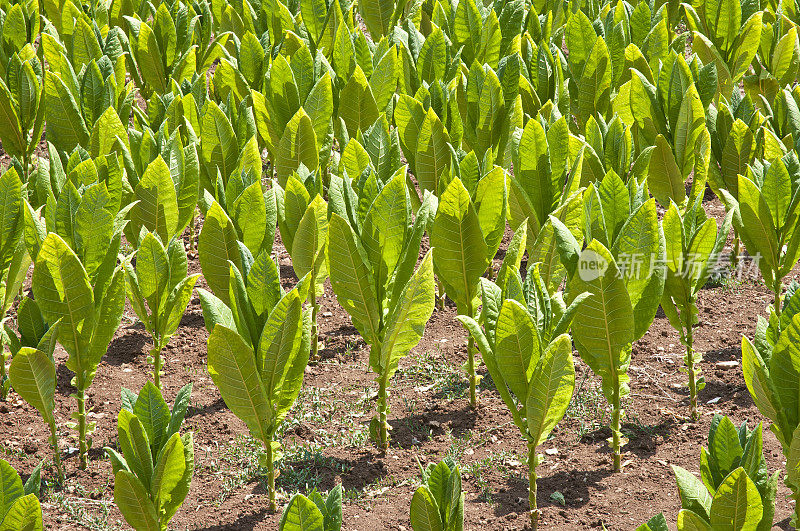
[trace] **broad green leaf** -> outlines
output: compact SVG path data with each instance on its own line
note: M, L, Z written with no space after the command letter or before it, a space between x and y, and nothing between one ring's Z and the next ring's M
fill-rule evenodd
M351 317L354 326L370 345L378 345L380 336L379 307L372 285L372 276L358 247L355 234L347 222L337 214L333 213L329 222L328 241L329 265L331 284L339 302Z
M259 373L253 351L236 332L218 324L214 328L208 339L208 366L211 377L230 410L245 423L252 434L263 442L271 440L266 430L270 420L267 398Z
M116 504L128 523L137 530L160 531L160 527L156 509L149 498L145 488L135 475L126 470L120 470L115 475L114 498Z
M763 507L760 495L755 485L742 468L736 468L724 481L715 494L710 513L710 522L713 529L722 531L727 530L755 530L762 517Z
M571 400L575 382L575 374L572 356L572 347L570 338L567 334L563 334L558 337L547 347L532 374L527 395L526 406L528 428L533 441L537 446L545 441L554 427L563 417Z
M446 188L440 199L432 231L431 238L437 275L449 296L461 307L466 308L477 294L478 280L489 265L488 249L480 226L480 222L467 190L456 176Z

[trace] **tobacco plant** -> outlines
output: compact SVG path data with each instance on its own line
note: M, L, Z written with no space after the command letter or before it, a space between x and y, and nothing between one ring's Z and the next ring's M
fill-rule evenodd
M192 43L196 18L190 18L187 5L175 3L174 13L170 11L166 4L162 3L156 8L151 22L136 17L124 16L129 28L128 58L131 64L130 74L147 99L154 94L163 94L170 91L173 82L179 84L185 79L190 78L198 68L198 63L203 66L203 57L198 62L197 47Z
M505 227L506 196L505 173L501 167L495 167L473 186L473 194L469 191L458 177L454 177L441 194L431 232L430 241L433 248L434 270L447 295L456 303L458 314L475 318L477 311L476 297L479 287L479 280L490 264L499 247ZM465 366L470 384L470 403L473 408L477 407L476 386L478 382L475 363L474 340L471 336L468 343L468 360Z
M709 432L708 449L702 448L699 480L690 472L676 465L672 466L680 494L682 508L678 515L678 530L709 529L749 529L764 531L772 528L779 471L770 476L763 453L762 427L760 423L754 430L749 430L745 422L737 429L730 419L717 414L712 420Z
M78 410L74 416L78 433L81 469L88 467L88 452L91 442L87 436L94 430L94 423L87 422L85 403L86 392L94 379L97 368L121 321L125 299L125 283L123 269L117 262L125 211L119 212L121 168L116 157L81 160L77 157L69 171L64 190L45 212L45 220L41 220L30 208L26 208L26 244L35 261L32 284L34 296L46 322L51 324L61 319L57 339L69 356L66 367L75 373L73 381Z
M312 309L311 351L310 360L318 361L318 323L319 304L317 298L324 294L324 283L328 276L327 242L328 226L328 206L319 191L314 189L313 198L307 188L294 174L287 179L285 191L277 185L276 192L278 211L278 223L282 242L292 258L292 266L298 279L309 275L310 288L309 293L309 302Z
M41 81L42 73L42 65L30 43L11 56L3 74L0 78L0 140L6 153L20 161L23 180L27 181L30 172L33 155L41 137L44 127L45 109L44 92Z
M781 444L786 462L786 472L785 483L792 492L791 496L795 501L795 521L800 513L800 465L798 461L800 457L800 409L796 398L800 373L797 368L800 364L800 297L797 284L792 282L783 301L777 300L777 304L782 304L782 308L777 310L772 306L768 306L769 319L759 316L754 339L742 338L742 369L748 390L760 412L772 422L770 429Z
M55 414L56 368L53 356L58 330L59 322L48 328L34 299L25 298L18 308L17 318L20 335L19 340L12 334L8 334L12 339L14 355L9 371L9 381L16 393L39 412L50 430L50 441L59 484L64 484L64 470L61 460L61 453L58 442Z
M2 225L0 229L0 322L5 326L8 312L21 288L31 262L22 234L24 230L23 211L23 186L15 169L11 168L0 176L0 213L2 213ZM6 401L10 384L7 373L7 366L11 353L6 353L6 347L9 343L9 337L5 333L0 340L0 401Z
M364 208L365 213L355 212L352 204L334 204L328 231L328 254L331 283L339 302L350 316L353 324L370 347L369 368L377 374L378 392L377 415L370 421L370 435L381 449L387 450L389 445L388 400L388 386L401 358L417 345L423 334L425 325L433 311L435 300L432 258L430 250L415 272L422 236L432 214L433 207L428 195L412 224L410 198L406 183L406 171L403 167L372 199Z
M645 201L644 187L631 180L627 186L611 171L600 183L591 184L584 194L584 229L588 245L582 249L569 230L552 216L558 242L558 251L569 277L565 298L569 305L583 292L593 295L584 303L583 310L575 317L572 332L578 352L591 369L602 378L602 391L612 407L612 443L614 471L621 470L621 399L629 393L627 372L630 362L632 343L642 337L652 322L664 289L664 270L656 264L664 260L666 243L658 221L654 198Z
M163 363L161 353L176 330L188 305L199 274L188 275L188 262L182 239L173 238L165 248L159 237L149 232L145 231L135 255L135 266L130 256L124 263L127 295L132 307L153 339L153 346L148 356L148 362L153 364L153 380L157 388L161 389L161 378Z
M315 489L310 492L307 497L300 493L295 494L290 500L282 515L279 525L279 531L340 531L342 526L342 485L337 485L324 497Z
M681 4L685 12L687 25L692 32L692 49L705 64L713 62L716 66L720 94L730 94L733 88L738 85L745 73L747 73L761 43L763 12L757 10L759 4L743 4L729 0L716 0L710 3L693 5Z
M416 490L412 498L410 512L411 527L415 531L459 531L463 529L464 509L464 495L461 488L461 480L459 468L452 459L447 458L438 464L431 463L424 469L420 466L423 484Z
M7 461L0 459L0 483L3 487L2 492L3 496L0 500L0 529L12 531L39 531L43 529L41 505L37 496L39 489L39 475L34 473L24 485L20 477Z
M551 293L555 293L567 274L557 252L554 227L550 219L551 214L566 227L576 239L582 238L583 221L581 213L583 200L581 188L591 182L583 177L583 157L579 155L573 159L569 147L571 139L567 120L562 117L549 124L547 131L538 120L529 120L522 132L513 162L514 172L508 175L508 216L511 226L517 230L525 222L527 239L525 244L530 255L529 263L540 263L540 271Z
M679 333L680 339L686 349L684 363L689 379L690 418L698 420L697 394L706 385L699 366L703 354L695 351L693 327L699 322L697 296L716 266L731 227L733 212L729 212L718 232L716 220L708 218L702 205L702 196L698 196L690 209L682 216L676 204L671 203L661 222L666 242L666 280L661 305L670 323Z
M130 526L138 530L166 530L170 521L180 507L189 491L194 470L194 452L193 435L190 431L182 436L179 432L190 402L192 383L188 384L178 391L172 412L160 392L153 383L147 382L139 394L122 388L122 409L119 414L117 427L118 443L121 453L107 446L105 451L111 462L114 475L114 500L121 513Z
M567 332L579 306L587 299L586 293L575 296L567 307L560 295L551 296L536 264L529 270L524 283L515 267L510 268L502 288L488 281L482 283L483 308L481 314L482 325L469 316L459 315L458 318L478 344L493 382L527 444L528 450L530 516L532 528L537 529L541 514L537 503L536 466L542 462L536 451L563 417L570 402L574 388L574 369L571 338Z
M733 225L751 255L757 256L757 264L768 288L774 293L773 309L779 318L782 310L781 300L783 289L783 278L789 273L800 258L800 225L798 221L798 211L800 183L800 164L794 151L770 162L756 160L748 169L746 174L738 176L738 193L736 197L723 189L723 197L728 208L734 210Z
M211 377L231 411L245 422L252 435L265 445L266 455L262 463L268 475L269 511L275 512L275 460L280 458L280 443L273 438L300 391L310 349L311 309L304 310L302 305L307 297L309 282L307 275L288 294L283 291L277 266L266 251L254 259L243 245L236 241L232 224L229 220L221 234L230 239L222 239L216 248L200 248L200 254L235 252L227 261L228 275L227 290L218 289L216 283L208 282L215 294L198 289L206 325L210 332L208 343L208 366ZM203 266L205 277L219 279L219 271L207 272Z

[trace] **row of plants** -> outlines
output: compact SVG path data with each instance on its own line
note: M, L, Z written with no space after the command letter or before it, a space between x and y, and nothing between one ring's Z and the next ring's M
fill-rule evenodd
M4 352L0 370L0 398L12 389L39 411L51 430L54 466L63 483L54 404L56 342L66 351L73 380L81 468L86 468L93 427L86 414L86 396L128 301L152 338L153 387L142 391L151 407L162 383L163 351L179 325L200 275L190 275L182 234L189 227L192 247L198 207L204 222L196 247L207 290L198 289L208 336L208 371L228 406L263 444L271 511L276 510L275 463L281 455L276 433L300 392L305 366L318 360L318 304L326 281L370 349L369 367L376 377L379 401L369 432L380 449L389 448L389 389L400 360L416 347L437 304L451 300L469 337L465 369L475 409L481 360L528 446L531 524L538 525L536 450L563 416L574 389L573 347L602 381L602 390L610 405L614 470L621 469L623 400L627 396L632 345L647 332L660 306L684 343L691 419L698 418L697 394L704 384L693 337L699 292L715 269L730 231L759 262L760 272L776 299L753 340L742 343L747 385L791 460L797 417L791 393L800 380L794 372L794 288L784 290L783 281L800 257L797 207L800 166L796 152L799 49L795 4L718 2L717 6L638 2L587 3L438 1L355 3L319 0L219 3L91 2L88 7L66 1L0 3L0 140L12 163L0 179L0 270ZM161 398L158 419L132 421L139 398L125 395L118 449L109 449L124 517L137 529L166 525L186 495L191 474L191 436L180 437ZM272 251L278 234L299 282L285 292ZM723 201L728 213L720 225L703 208L706 185ZM508 226L514 231L498 272L491 268ZM796 496L800 485L787 461L787 480ZM170 481L154 480L158 468L169 467ZM31 291L21 289L32 264ZM36 149L46 128L46 154Z

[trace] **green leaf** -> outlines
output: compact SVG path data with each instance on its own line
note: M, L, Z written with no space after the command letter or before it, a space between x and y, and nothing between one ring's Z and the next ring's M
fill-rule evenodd
M662 206L668 207L671 200L679 205L683 204L686 198L686 193L683 178L669 143L663 135L657 135L655 143L655 148L652 152L648 172L648 186L650 191Z
M417 489L412 498L410 516L413 531L443 531L444 528L442 524L438 505L427 486L422 486Z
M133 412L141 423L153 448L159 449L163 446L165 434L170 421L170 411L159 390L152 382L148 381L139 394Z
M314 171L319 164L319 160L316 136L312 122L307 113L301 107L286 126L278 147L277 158L275 165L279 183L284 186L289 175L298 169L302 163L309 170Z
M149 498L146 490L140 481L130 472L126 470L120 470L115 474L114 497L115 503L129 524L137 530L160 531L160 526L156 509Z
M327 277L327 254L326 250L328 234L327 205L321 196L317 195L307 208L297 227L291 251L292 264L298 278L302 278L313 270L317 284L321 286Z
M89 139L89 132L80 113L78 105L73 95L58 75L46 70L44 76L44 102L46 111L45 116L48 125L47 129L48 141L52 142L59 150L70 152L76 145L86 145Z
M627 392L627 369L630 362L630 346L634 338L633 333L634 326L633 311L628 293L613 257L603 245L594 239L580 255L578 270L572 277L566 302L570 303L581 293L586 292L593 295L583 302L582 312L578 312L573 322L573 336L582 358L596 374L603 378L603 391L607 398L611 396L615 382L619 382L623 397Z
M279 525L279 531L324 531L324 518L322 514L315 504L303 495L298 493L293 496L285 510L281 518Z
M29 494L16 500L5 515L0 525L0 531L42 531L43 527L42 520L42 511L39 500L35 494Z
M521 403L527 403L527 399L531 377L539 362L540 350L540 339L534 322L527 310L518 302L508 298L503 303L497 320L494 357L504 382Z
M360 67L356 66L355 71L342 90L339 96L339 117L344 121L349 137L355 137L357 130L366 131L379 116L378 108L370 86L364 73ZM373 4L384 2L387 0L376 0Z
M22 482L19 476L13 468L4 460L0 459L0 514L5 515L17 500L24 496L24 491Z
M148 165L135 191L135 196L138 201L133 207L131 213L132 229L137 231L139 227L144 227L149 231L158 235L162 242L167 242L175 235L178 228L178 206L174 183L171 177L169 167L159 155L153 162Z
M543 444L552 430L563 417L571 400L575 383L575 374L572 353L571 338L566 334L561 334L546 349L532 374L526 400L526 412L529 433L535 445Z
M457 176L450 183L441 195L431 235L431 244L433 249L436 273L446 292L465 312L477 293L479 279L489 265L488 249L480 225L480 221L468 192Z
M184 446L179 434L175 433L169 439L160 450L157 462L154 469L153 477L150 494L152 499L155 499L159 508L170 499L173 491L177 486L183 477L186 469L186 465L184 453Z
M229 261L233 263L237 268L241 269L241 257L237 243L237 235L235 227L229 217L218 203L214 202L206 214L204 223L198 242L198 249L199 259L203 275L212 291L226 304L230 304L230 297L228 289L229 279Z
M94 299L88 277L78 258L61 237L51 232L45 239L37 257L33 275L34 295L47 322L53 323L61 319L62 323L59 330L59 340L70 355L70 365L78 369L79 365L74 364L79 361L73 358L78 355L79 349L84 345L81 333L88 319L89 327L94 319Z
M672 469L675 475L683 508L691 511L695 514L700 516L706 521L710 518L710 514L712 503L712 498L708 491L701 481L690 472L673 464Z
M712 531L712 527L700 516L688 509L683 509L679 511L677 521L677 527L679 531Z
M329 240L328 247L331 284L339 302L351 317L353 324L370 345L377 345L380 337L378 304L373 290L370 270L365 263L357 244L356 237L346 220L334 213L329 222Z
M269 423L270 417L264 385L260 377L253 351L236 332L218 324L214 328L208 339L208 366L211 377L230 410L246 424L252 435L266 444L271 440L266 430Z
M14 355L9 371L9 379L14 390L29 404L36 408L48 424L52 423L55 404L56 368L53 359L46 353L30 347L24 347Z
M399 296L399 300L395 301L386 318L385 335L381 345L380 368L379 374L388 381L397 367L399 359L407 355L412 348L416 347L423 335L426 324L432 315L435 304L433 265L432 251L428 251L417 270L410 279Z
M738 468L729 474L715 494L710 513L710 522L713 529L722 531L729 530L755 530L762 517L763 511L763 506L760 495L755 485L742 468Z

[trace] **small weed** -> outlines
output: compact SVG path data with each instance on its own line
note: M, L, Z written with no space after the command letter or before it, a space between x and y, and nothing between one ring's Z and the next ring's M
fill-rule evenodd
M468 382L463 372L457 367L448 362L441 354L437 345L438 356L428 351L416 352L411 355L412 364L397 371L400 376L406 378L416 385L433 390L437 399L444 399L448 401L464 397L469 386Z
M67 523L73 524L92 531L115 531L125 529L120 520L112 521L110 517L113 500L96 500L84 498L68 497L60 492L55 492L48 495L48 503L57 507L57 513L65 516Z
M277 480L277 486L288 494L292 494L299 491L306 492L312 489L324 490L321 485L323 479L322 469L328 469L334 475L350 472L351 467L334 458L323 455L320 447L304 446L295 446L287 452L279 462L277 467L279 474Z
M582 378L574 394L564 418L573 419L578 422L577 434L577 441L585 435L609 424L609 416L606 408L607 403L599 386L587 381L590 373L589 369L584 369Z

